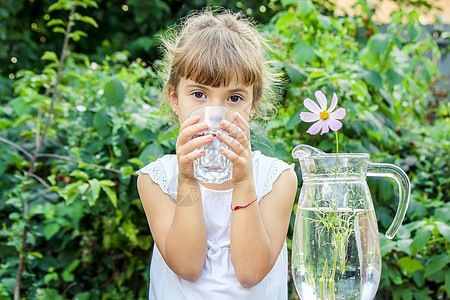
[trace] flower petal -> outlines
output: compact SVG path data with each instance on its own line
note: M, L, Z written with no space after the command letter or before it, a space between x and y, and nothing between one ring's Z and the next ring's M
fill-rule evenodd
M318 114L316 115L320 115L321 110L320 109L318 105L312 100L308 98L306 98L303 103L306 108L308 109L312 112Z
M305 122L311 122L318 121L320 118L320 116L314 113L308 112L301 112L300 115L300 119Z
M307 133L311 134L309 135L314 135L318 133L322 128L323 124L324 126L324 122L323 120L319 120L319 121L315 123L311 126L309 128L306 132Z
M346 115L346 110L343 108L338 108L337 110L331 113L330 113L329 117L335 119L339 119L337 120L343 119Z
M319 90L315 92L315 96L318 101L320 105L321 111L326 111L327 109L327 101L326 97L323 92Z
M343 125L342 124L341 122L335 119L331 118L330 117L327 121L327 125L329 126L332 131L337 131L341 129Z
M329 121L327 121L329 120L325 121L323 126L322 127L321 135L325 134L323 133L328 133L330 128L328 124Z
M332 99L331 104L327 111L330 113L336 108L338 100L338 98L335 92L333 92L333 96Z

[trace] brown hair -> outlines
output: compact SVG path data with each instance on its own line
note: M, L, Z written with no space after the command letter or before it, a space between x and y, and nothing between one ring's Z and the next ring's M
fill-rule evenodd
M225 10L219 12L208 8L200 12L196 12L181 20L181 26L171 28L162 38L164 57L161 73L164 80L164 90L176 91L181 78L185 77L199 83L213 87L226 86L235 78L240 82L248 86L253 85L253 97L252 105L256 110L256 115L263 119L268 119L276 115L276 109L274 105L277 99L275 90L280 81L280 75L271 68L269 61L269 54L272 50L253 23L241 14ZM168 103L167 97L165 97L163 105Z

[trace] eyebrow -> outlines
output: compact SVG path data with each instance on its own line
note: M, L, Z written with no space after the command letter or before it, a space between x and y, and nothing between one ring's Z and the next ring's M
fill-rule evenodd
M198 88L205 89L209 89L208 86L199 84L190 84L186 85L186 88Z
M249 93L246 89L242 88L235 88L237 89L233 89L228 92L233 93L234 93L238 92L243 93L248 95Z
M208 86L199 84L189 84L185 86L188 88L199 88L208 90L209 88ZM238 92L243 93L248 95L249 93L246 89L242 88L237 88L233 89L227 91L230 93L234 93Z

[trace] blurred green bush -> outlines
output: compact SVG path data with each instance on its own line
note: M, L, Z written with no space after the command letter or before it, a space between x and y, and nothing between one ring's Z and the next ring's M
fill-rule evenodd
M85 32L104 31L95 16L106 10L90 0L70 1L55 1L49 12L52 27L68 36L68 45L64 47L62 38L53 38L62 50L48 49L34 58L30 55L29 65L13 72L15 79L2 78L0 82L0 220L0 299L8 299L13 295L19 266L24 267L20 272L22 299L138 299L147 297L148 277L152 240L137 193L134 172L143 165L167 153L174 153L177 130L166 124L169 117L158 113L159 81L154 71L158 64L130 57L130 51L109 51L121 46L109 44L90 57L80 44L89 44L89 39L83 38ZM372 11L364 0L359 2L363 16L333 18L320 1L274 1L263 32L275 45L279 68L287 75L278 115L274 120L255 125L254 148L293 163L290 152L297 143L308 143L330 153L334 150L334 135L312 136L305 133L309 125L300 121L299 113L304 110L302 102L319 88L329 95L335 91L347 113L340 139L341 152L370 152L373 161L394 163L402 167L409 175L412 185L411 203L403 226L394 240L386 240L382 234L383 274L377 299L447 299L450 293L449 247L450 133L448 86L443 90L437 89L437 82L442 80L436 67L440 52L432 36L420 28L416 12L396 12L385 33L371 21ZM387 179L369 179L381 233L389 226L396 209L396 187ZM127 4L136 9L141 5L163 5L169 2L136 3L131 1ZM294 218L293 212L288 242L291 238ZM295 300L295 290L291 282L291 295ZM148 51L156 51L150 42ZM32 47L32 55L40 52ZM75 2L78 10L71 12Z

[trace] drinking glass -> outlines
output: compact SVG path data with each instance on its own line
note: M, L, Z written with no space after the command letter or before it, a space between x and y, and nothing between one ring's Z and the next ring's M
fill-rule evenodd
M216 137L216 133L220 130L220 122L225 119L232 123L235 123L233 117L235 111L223 106L202 106L192 111L189 115L189 117L197 115L200 116L199 123L204 122L208 125L208 129L192 137L194 138L209 134L213 135L213 138L211 142L199 148L205 149L205 154L194 161L194 177L199 180L205 183L214 183L219 184L231 179L232 175L232 164L220 151L220 147L230 148L226 144L222 142ZM223 134L228 134L225 130Z

